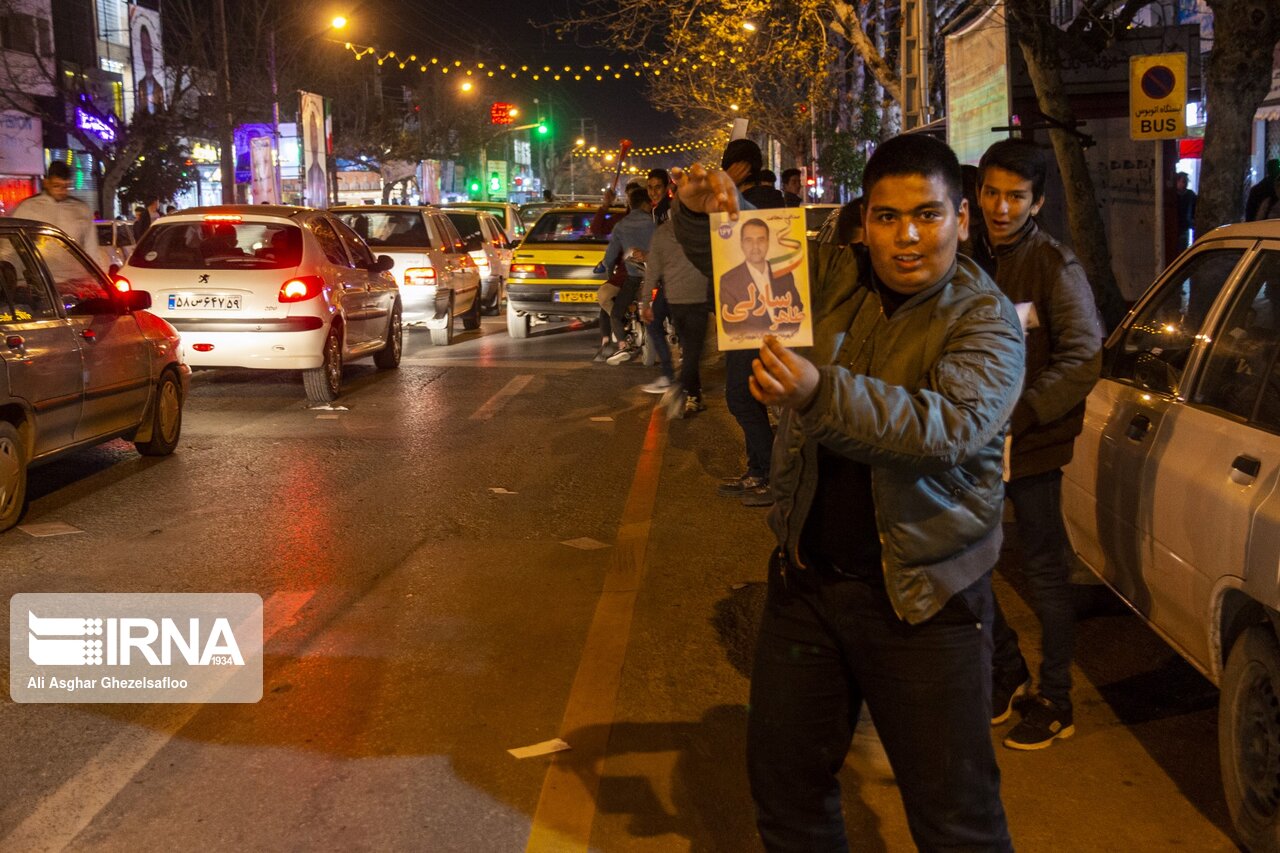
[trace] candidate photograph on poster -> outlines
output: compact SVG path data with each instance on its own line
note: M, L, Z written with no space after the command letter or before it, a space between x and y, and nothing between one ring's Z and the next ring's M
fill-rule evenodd
M165 93L161 80L163 75L164 63L160 16L158 12L144 7L132 5L128 7L133 60L133 73L137 110L153 114L164 110Z
M302 138L303 172L305 191L305 205L318 208L327 208L329 203L327 169L327 129L324 102L322 95L305 92L301 94L301 110L299 134Z
M786 346L803 347L812 345L812 332L804 212L800 207L787 209L743 210L736 221L721 213L711 215L712 247L718 340L721 350L759 348L767 334L775 336Z

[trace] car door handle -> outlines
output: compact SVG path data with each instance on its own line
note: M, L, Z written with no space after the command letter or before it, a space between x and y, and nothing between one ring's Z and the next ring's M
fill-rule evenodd
M1239 485L1250 485L1257 477L1261 468L1261 461L1250 456L1240 455L1233 460L1230 477L1233 482Z
M96 332L92 329L84 329L80 334L81 337L88 341L92 342L96 341Z
M1135 442L1140 442L1145 438L1151 427L1151 421L1147 416L1140 414L1134 417L1130 422L1126 431L1126 437Z

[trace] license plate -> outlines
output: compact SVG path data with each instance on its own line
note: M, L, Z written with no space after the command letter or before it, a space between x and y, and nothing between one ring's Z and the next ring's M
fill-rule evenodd
M190 294L169 294L168 299L168 308L172 310L190 309L213 310L241 310L241 296L228 294L206 294L192 293Z
M597 301L597 297L594 292L586 291L559 291L554 293L554 301L564 303L589 303Z

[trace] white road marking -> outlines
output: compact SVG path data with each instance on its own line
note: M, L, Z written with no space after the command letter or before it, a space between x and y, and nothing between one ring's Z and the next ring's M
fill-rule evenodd
M523 390L535 377L531 374L522 374L514 377L503 387L470 416L470 420L489 420L506 405L509 400Z
M204 705L155 705L154 712L141 724L122 731L56 791L41 800L34 811L0 842L0 850L17 850L33 853L64 850L161 750L166 744L201 711ZM314 596L314 590L275 593L264 602L263 623L263 646L275 633L295 623L298 611Z

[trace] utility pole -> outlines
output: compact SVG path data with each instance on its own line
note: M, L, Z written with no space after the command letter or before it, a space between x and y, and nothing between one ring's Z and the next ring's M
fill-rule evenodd
M234 138L234 119L232 114L228 40L225 11L225 0L217 0L217 23L221 57L221 72L219 76L219 94L221 103L220 140L221 154L220 161L222 176L222 204L236 204L236 192Z

